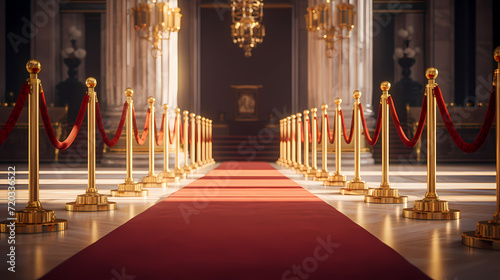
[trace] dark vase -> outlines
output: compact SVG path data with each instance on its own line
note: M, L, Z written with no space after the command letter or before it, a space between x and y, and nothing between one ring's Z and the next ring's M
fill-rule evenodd
M398 62L402 69L402 76L401 80L397 82L395 86L394 97L395 106L401 121L407 123L407 118L406 105L413 106L422 106L423 92L422 87L419 83L415 81L410 78L411 72L411 67L415 64L416 60L414 58L410 58L405 55L405 56L399 59Z

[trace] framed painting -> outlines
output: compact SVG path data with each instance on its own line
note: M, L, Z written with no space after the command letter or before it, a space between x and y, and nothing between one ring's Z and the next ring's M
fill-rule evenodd
M231 87L235 92L235 120L240 121L254 121L258 120L258 109L259 105L258 100L259 92L263 85L232 85Z

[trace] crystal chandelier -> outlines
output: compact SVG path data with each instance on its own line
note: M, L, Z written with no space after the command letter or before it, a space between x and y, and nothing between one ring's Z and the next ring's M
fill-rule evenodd
M151 50L151 55L156 58L162 55L161 44L161 40L170 40L170 32L178 32L180 29L182 16L178 7L172 8L171 9L167 3L151 0L150 5L147 0L142 3L137 4L136 7L132 8L134 17L134 26L139 35L139 38L149 41L154 46Z
M346 3L340 3L336 5L329 0L327 2L316 6L307 8L306 21L306 26L308 31L317 33L318 38L325 41L326 45L327 56L330 58L334 57L337 53L335 46L336 42L350 37L350 32L354 27L354 18L355 14L354 9L354 5Z
M265 36L265 27L261 23L263 16L263 2L259 0L232 0L232 19L233 23L231 26L231 32L233 43L238 44L239 47L243 49L245 53L245 57L250 57L251 55L252 48L256 48L257 44L262 43L263 39Z

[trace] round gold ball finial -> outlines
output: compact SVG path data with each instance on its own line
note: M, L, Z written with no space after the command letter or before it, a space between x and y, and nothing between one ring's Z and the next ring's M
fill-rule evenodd
M183 113L184 116L188 116L189 114L190 113L186 110L184 110Z
M35 59L34 59L27 61L26 67L27 71L31 74L36 74L40 72L41 70L41 65L39 61Z
M391 87L391 86L390 82L386 81L385 81L381 83L380 87L382 91L388 91Z
M289 122L291 120L291 116L288 116L287 119Z
M149 96L148 101L152 106L154 104L155 100L155 98L154 97L150 97Z
M85 82L87 87L90 88L95 88L97 84L97 80L96 79L92 77L88 77Z
M496 47L494 51L494 57L495 61L500 63L500 46L498 47Z
M328 105L326 104L324 104L321 106L322 110L326 110L328 107Z
M201 116L199 115L197 115L196 118L197 120L201 120Z
M436 79L438 75L438 70L434 67L430 67L429 69L428 67L425 73L425 74L428 80L429 79Z
M362 94L359 90L355 90L357 91L354 91L353 96L355 99L359 99L362 95Z
M342 103L342 99L338 97L336 98L335 99L335 103L336 105L340 105Z
M193 118L197 117L196 116L196 114L194 113L190 113L190 117Z
M316 113L317 112L317 108L312 108L311 111L312 113Z
M175 108L174 111L175 114L179 114L181 111L181 109L179 108Z
M132 97L134 93L133 89L131 88L127 88L125 91L125 95L128 97Z
M165 110L169 109L168 108L168 104L163 104L164 111Z
M308 110L304 110L303 113L305 115L309 115L310 111Z
M301 113L297 113L296 116L297 118L301 118L302 116L302 114Z

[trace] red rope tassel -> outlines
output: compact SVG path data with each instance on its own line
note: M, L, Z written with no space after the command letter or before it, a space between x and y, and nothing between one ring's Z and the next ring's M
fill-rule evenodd
M445 104L440 88L438 86L434 88L434 93L436 98L437 104L439 109L444 123L451 137L457 146L463 151L467 153L472 153L478 150L485 142L489 134L493 124L495 116L495 87L492 87L489 103L485 118L483 124L479 133L474 141L470 144L466 142L461 138L452 121L448 111Z
M11 133L16 124L19 117L23 109L28 96L30 91L30 86L26 81L22 87L19 95L16 101L16 103L8 119L5 124L0 131L0 145L2 145Z
M122 113L119 124L115 133L114 137L110 141L106 133L104 128L100 111L99 102L96 102L96 120L98 129L100 134L103 141L107 146L112 147L116 145L122 133L123 128L125 121L127 113L128 104L126 101L124 104Z
M155 133L156 143L159 147L160 146L163 144L164 128L165 113L162 114L161 127L159 133L157 133L156 127L157 129L156 118L154 121L155 129Z
M143 145L145 143L149 127L150 111L148 107L145 124L141 137L139 138L138 128L137 128L135 111L134 107L132 107L133 123L134 134L136 139L136 141L139 145Z
M363 126L363 129L365 133L365 137L367 141L370 146L374 146L376 143L379 137L381 129L382 111L382 104L379 104L378 116L377 119L376 126L373 137L374 138L370 137L365 118L363 108L361 103L360 102L359 107L361 117L361 121Z
M425 125L427 108L426 101L427 96L424 96L423 101L422 107L417 128L416 132L411 141L405 134L401 126L393 101L392 96L389 96L388 101L391 115L397 132L400 138L404 145L410 148L415 146L419 140L423 131L424 125Z
M351 120L350 134L348 138L347 135L345 123L343 112L343 110L340 110L341 121L342 123L343 133L344 139L348 145L349 144L350 144L353 138L354 126L354 122L355 121ZM353 112L352 116L354 116L354 109Z
M50 141L54 147L60 150L64 150L68 148L73 142L77 135L83 121L87 108L89 98L87 94L84 96L77 118L69 135L64 141L60 142L57 138L54 132L47 109L45 97L43 91L40 91L40 102L39 107L45 130Z

